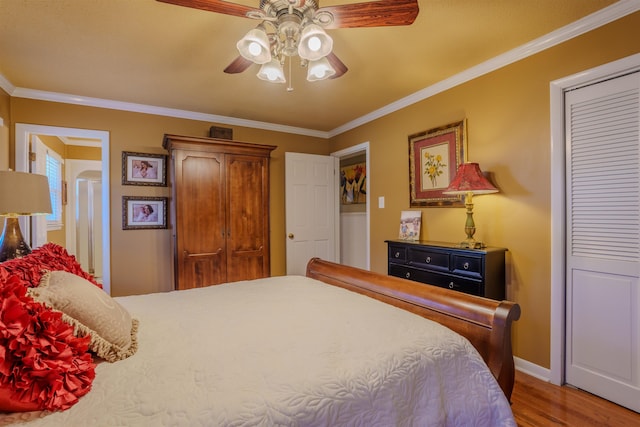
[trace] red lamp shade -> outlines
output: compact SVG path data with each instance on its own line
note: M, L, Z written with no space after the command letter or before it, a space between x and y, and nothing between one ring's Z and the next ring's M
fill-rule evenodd
M469 193L476 194L486 194L498 192L498 189L494 186L483 176L478 163L462 163L459 167L456 175L446 190L443 191L444 194L465 194Z

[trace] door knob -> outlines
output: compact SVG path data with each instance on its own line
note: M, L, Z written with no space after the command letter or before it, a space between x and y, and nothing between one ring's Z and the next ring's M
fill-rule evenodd
M294 239L294 235L293 233L289 233L288 236L289 239L292 240Z

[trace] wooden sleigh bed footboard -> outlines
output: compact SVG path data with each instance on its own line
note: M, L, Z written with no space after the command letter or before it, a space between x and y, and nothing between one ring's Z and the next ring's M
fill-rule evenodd
M439 323L467 338L478 351L497 380L505 395L510 400L514 384L515 372L511 340L511 332L512 322L520 318L520 308L518 304L508 301L496 301L459 292L333 263L316 258L308 262L306 276L362 294L409 311Z

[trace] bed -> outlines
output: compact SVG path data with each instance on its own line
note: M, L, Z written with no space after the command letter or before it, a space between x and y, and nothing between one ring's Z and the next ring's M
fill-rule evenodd
M0 425L64 426L182 426L516 426L509 403L514 380L514 367L511 349L511 323L520 317L518 304L484 299L312 258L305 276L274 277L174 292L114 298L137 321L137 351L113 363L98 360L91 389L70 408L60 411L35 411L0 414Z

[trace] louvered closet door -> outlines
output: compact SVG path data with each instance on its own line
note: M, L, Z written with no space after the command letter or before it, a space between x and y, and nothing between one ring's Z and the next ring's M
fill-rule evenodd
M565 98L565 115L567 131L567 283L566 382L636 411L640 411L640 319L638 311L640 304L639 278L640 272L640 151L639 127L640 117L639 100L640 72L567 92Z

